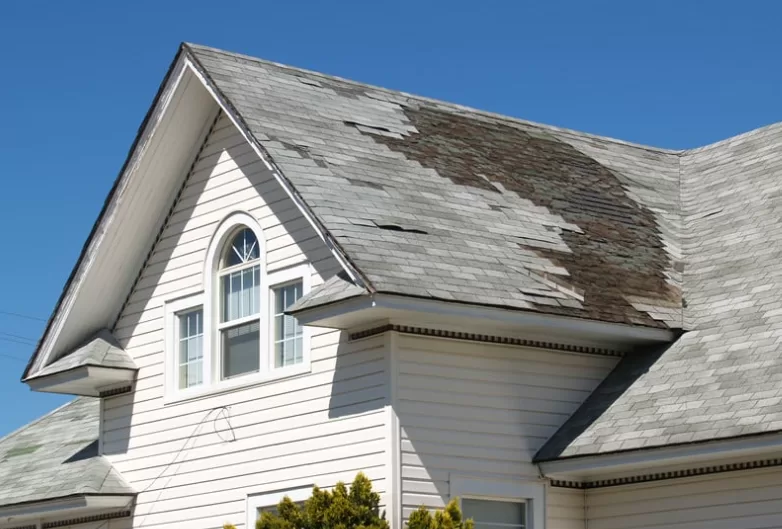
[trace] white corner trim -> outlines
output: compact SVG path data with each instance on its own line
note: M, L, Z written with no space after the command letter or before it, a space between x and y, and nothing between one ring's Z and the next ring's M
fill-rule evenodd
M398 361L397 336L395 332L390 332L385 335L385 346L387 357L386 368L388 389L386 407L386 434L387 438L386 455L386 476L390 483L390 487L387 487L387 505L388 521L391 529L401 529L403 517L401 497L402 484L401 473L401 428L397 410L398 402L397 389L398 373Z
M199 80L255 152L302 214L308 221L318 235L355 284L365 286L363 278L329 236L324 228L316 219L315 215L295 190L290 182L284 177L274 161L270 158L250 131L246 130L233 109L227 103L207 79L203 72L190 59L186 57L185 64Z
M568 458L537 463L541 471L547 477L583 478L600 476L604 474L629 471L643 471L647 473L656 467L683 464L692 466L696 463L731 458L760 458L766 455L782 453L782 433L769 433L734 439L718 440L701 443L693 443L685 445L654 448L617 453Z
M526 479L514 480L496 479L485 477L456 474L452 473L450 477L450 497L482 499L500 501L523 501L531 506L529 517L530 529L545 529L546 519L546 486L544 480Z
M312 495L313 484L308 484L279 490L274 490L266 492L251 493L247 495L246 506L246 528L254 528L257 517L258 509L263 508L276 506L286 495L295 503L306 501Z

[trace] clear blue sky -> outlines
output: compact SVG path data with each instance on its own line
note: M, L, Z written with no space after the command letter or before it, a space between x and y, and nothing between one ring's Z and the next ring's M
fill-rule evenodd
M180 40L187 40L528 119L665 147L684 148L705 144L782 119L782 41L779 36L782 2L672 1L645 2L401 0L382 2L354 1L136 1L128 2L5 0L0 15L0 98L4 103L0 133L0 231L3 257L0 261L0 310L47 319ZM31 392L18 381L32 346L10 334L38 340L44 322L0 314L0 436L64 402L67 398Z

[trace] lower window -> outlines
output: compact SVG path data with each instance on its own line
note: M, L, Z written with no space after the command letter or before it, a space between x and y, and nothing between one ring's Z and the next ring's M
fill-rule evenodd
M472 518L476 529L525 529L527 525L527 516L526 503L517 501L501 501L463 498L461 501L464 518Z
M271 512L276 514L279 502L286 496L292 501L300 506L312 495L313 485L307 485L299 487L251 495L247 497L247 514L246 527L251 528L255 527L255 521L260 517L263 512Z

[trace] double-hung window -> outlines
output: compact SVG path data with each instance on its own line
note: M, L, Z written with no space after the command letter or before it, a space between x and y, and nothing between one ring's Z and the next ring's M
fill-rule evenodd
M260 263L260 251L257 238L250 228L241 228L229 241L224 251L218 278L220 306L220 316L218 325L220 350L221 379L226 379L260 371L261 268Z
M295 317L284 314L289 307L307 293L310 287L311 269L307 263L271 270L267 265L262 231L255 220L245 213L237 213L225 220L218 229L208 250L203 292L166 302L167 395L174 400L189 394L211 388L232 387L296 374L309 370L309 341L307 329L300 325Z

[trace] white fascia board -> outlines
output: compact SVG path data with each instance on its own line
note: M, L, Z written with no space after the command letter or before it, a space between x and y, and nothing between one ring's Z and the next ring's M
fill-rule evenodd
M0 524L12 523L15 525L19 522L56 517L62 519L88 515L102 511L113 509L124 509L129 507L135 496L131 495L82 495L72 497L0 507Z
M712 441L708 442L607 454L568 458L537 463L541 471L547 477L559 479L584 479L600 477L610 474L630 472L634 473L652 471L657 467L678 465L697 466L708 462L729 459L761 459L782 454L782 433L768 433L739 438Z
M165 115L171 101L179 86L185 72L185 55L181 54L171 69L168 79L147 119L143 130L136 141L135 147L113 189L111 197L95 226L83 254L78 262L60 302L48 326L26 374L29 375L49 364L54 345L64 324L68 319L73 303L88 272L118 208L119 198L138 167L141 159Z
M62 372L31 379L25 381L33 391L88 396L99 396L101 390L123 384L132 384L138 371L131 369L113 368L85 365L66 370Z
M538 313L529 311L505 309L388 294L375 294L352 298L339 302L297 311L294 315L304 325L344 328L357 327L376 321L390 321L400 324L440 327L446 327L450 324L469 333L478 330L486 332L486 325L509 331L521 331L537 337L555 336L560 337L567 335L577 339L592 340L598 343L660 343L671 342L675 336L670 330L610 323ZM475 329L465 327L475 323Z
M219 89L211 82L206 73L197 63L197 59L189 57L190 52L185 62L187 66L200 81L218 105L251 147L292 201L300 212L307 220L341 266L355 284L371 289L359 272L352 264L327 231L318 221L315 215L294 188L268 153L247 128L232 105L230 105Z

